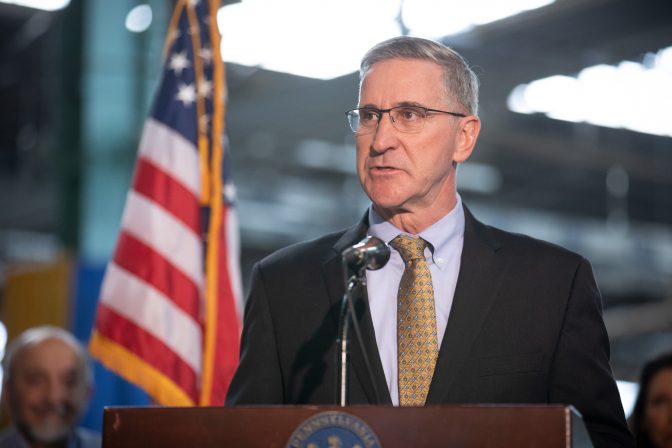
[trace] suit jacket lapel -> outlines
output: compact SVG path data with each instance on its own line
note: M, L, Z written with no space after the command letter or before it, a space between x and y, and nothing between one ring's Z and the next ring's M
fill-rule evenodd
M438 404L446 402L451 387L461 366L469 355L472 346L495 298L504 269L497 260L496 253L500 246L486 226L476 220L465 206L465 224L464 241L460 267L456 289L444 337L441 345L433 379L427 399L427 404Z
M366 368L362 352L351 326L350 345L350 361L352 370L363 389L369 404L391 404L391 401L375 339L375 334L368 304L368 298L362 297L363 303L355 303L355 307L358 312L358 320L363 340L363 344L372 367L375 387ZM333 247L334 252L323 264L323 270L331 304L331 308L336 311L333 315L337 327L342 300L345 291L344 278L340 254L346 248L358 242L365 237L368 226L367 214L364 219L346 231ZM379 396L375 394L376 389ZM351 382L355 378L350 378Z

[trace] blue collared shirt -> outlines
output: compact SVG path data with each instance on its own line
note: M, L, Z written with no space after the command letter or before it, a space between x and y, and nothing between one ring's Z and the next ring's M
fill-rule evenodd
M101 436L98 434L83 428L74 428L67 437L66 448L100 448L102 444ZM0 448L29 448L30 445L16 427L12 425L0 434Z
M438 342L440 346L444 334L453 300L458 276L463 245L465 220L461 199L458 194L456 204L453 210L438 221L417 235L429 243L425 253L431 274L435 300ZM378 271L366 271L368 299L378 348L391 398L394 405L398 405L397 326L397 292L404 269L404 263L397 251L390 247L391 253L389 262ZM370 206L369 211L369 235L377 237L387 243L403 232L381 217Z

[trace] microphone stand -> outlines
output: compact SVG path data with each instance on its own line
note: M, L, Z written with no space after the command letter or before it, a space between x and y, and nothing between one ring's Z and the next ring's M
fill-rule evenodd
M345 262L344 264L345 277L345 292L341 306L341 312L338 322L338 338L336 341L339 352L337 365L338 373L338 393L337 397L339 406L346 406L348 394L348 366L350 358L349 346L350 332L350 321L357 319L353 303L355 299L355 291L362 291L366 286L366 276L363 268L353 271Z
M389 259L390 254L389 249L384 242L374 236L368 236L363 240L342 253L342 263L344 275L345 292L342 301L339 319L337 341L337 393L336 400L340 406L346 406L348 393L349 341L349 329L352 324L362 356L362 359L372 385L376 402L380 402L380 397L370 362L355 312L354 302L357 297L366 298L366 269L374 270L379 269L385 265Z
M337 344L339 351L337 358L337 382L338 386L337 397L338 404L343 407L347 405L348 385L348 379L347 374L349 362L349 330L351 318L357 330L359 330L356 319L353 303L355 299L355 291L362 291L366 286L366 279L363 268L352 271L346 262L344 264L345 280L346 290L343 297L340 314Z

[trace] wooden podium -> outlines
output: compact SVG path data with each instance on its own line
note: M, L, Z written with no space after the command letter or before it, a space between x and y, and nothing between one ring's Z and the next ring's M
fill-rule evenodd
M285 447L305 422L313 418L343 413L365 423L376 436L380 447L433 447L438 446L466 448L471 447L548 447L593 447L581 418L573 407L559 405L458 405L454 406L431 406L412 408L385 406L315 406L166 408L156 407L111 407L105 409L103 425L103 448L202 447Z

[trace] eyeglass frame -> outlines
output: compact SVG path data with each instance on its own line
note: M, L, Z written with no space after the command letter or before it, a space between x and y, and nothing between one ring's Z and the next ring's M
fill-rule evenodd
M403 133L418 133L422 131L427 116L423 117L422 127L416 131L405 131L397 128L396 123L390 112L396 109L413 108L424 110L426 116L428 112L441 113L461 118L467 117L467 115L460 113L435 109L424 107L426 106L414 105L402 105L384 109L369 107L354 108L345 112L346 118L347 116L349 126L353 133L357 134L362 132L353 129L350 119L354 112L364 111L375 112L378 118L375 128L371 128L373 132L379 125L382 119L384 113L388 113L389 116L394 128Z

